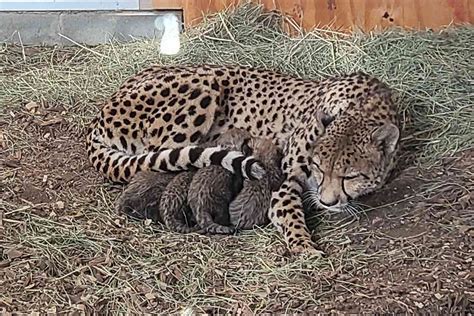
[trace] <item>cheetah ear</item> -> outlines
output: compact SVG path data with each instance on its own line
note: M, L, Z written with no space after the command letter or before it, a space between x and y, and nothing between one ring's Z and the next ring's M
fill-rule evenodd
M315 143L325 132L326 127L335 119L321 111L318 111L313 119L309 119L309 125L313 128L307 132L307 141L311 146L315 144Z
M398 127L392 123L387 123L377 128L372 134L372 139L374 143L384 151L386 155L390 155L395 151L400 135Z
M324 128L327 128L329 124L333 122L334 121L334 117L329 115L325 113L320 111L317 115L318 120L323 124Z

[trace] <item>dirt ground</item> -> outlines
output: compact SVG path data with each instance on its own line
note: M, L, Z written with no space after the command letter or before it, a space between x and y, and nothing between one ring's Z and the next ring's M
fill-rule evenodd
M430 169L406 165L385 188L362 201L373 209L357 218L340 215L318 218L315 233L328 256L322 259L289 256L280 238L271 227L228 237L212 237L172 234L143 222L132 221L112 212L112 204L120 189L107 184L89 165L85 157L83 130L68 120L68 113L60 106L37 105L33 110L29 104L3 109L0 134L0 311L5 312L82 312L127 313L196 311L212 314L227 312L246 314L269 312L273 313L314 312L373 313L426 312L443 314L454 313L471 313L474 298L473 269L473 227L474 151L467 151L445 159Z

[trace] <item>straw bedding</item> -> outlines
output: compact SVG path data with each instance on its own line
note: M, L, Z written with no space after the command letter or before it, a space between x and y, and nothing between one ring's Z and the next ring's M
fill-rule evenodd
M181 53L172 57L160 56L157 41L140 41L127 44L111 43L91 48L78 46L64 48L0 45L0 271L0 311L143 313L148 312L247 313L342 312L465 312L473 301L472 267L472 202L473 180L474 28L465 27L434 32L409 32L393 30L375 34L344 34L326 30L303 33L295 27L296 37L290 37L278 27L282 17L274 13L263 13L258 5L245 5L232 12L219 13L185 35ZM404 123L404 150L397 177L380 192L359 202L365 212L350 215L308 214L308 219L320 238L319 243L330 256L322 259L289 256L278 234L270 227L227 237L172 234L149 223L132 221L113 213L112 204L120 189L105 183L87 164L83 143L84 127L97 110L96 101L109 95L128 76L152 63L164 64L203 63L253 65L315 79L349 71L362 70L381 78L394 88Z

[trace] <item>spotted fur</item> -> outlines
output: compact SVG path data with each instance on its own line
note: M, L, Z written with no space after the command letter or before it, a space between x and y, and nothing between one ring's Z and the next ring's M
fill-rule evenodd
M301 79L271 71L239 66L204 66L193 67L153 66L131 77L105 103L99 114L92 123L87 134L87 147L89 159L96 169L113 181L128 182L138 170L153 170L163 172L185 170L218 164L235 173L240 173L249 178L260 178L264 172L256 159L235 151L229 151L216 147L202 149L194 146L233 128L246 129L252 136L269 138L284 151L282 170L286 179L277 191L273 192L269 216L272 222L282 234L293 252L315 252L303 215L302 196L303 191L311 192L318 205L332 210L345 208L349 200L374 190L383 184L393 164L399 139L399 131L395 104L391 101L391 90L377 79L362 73L355 73L317 81ZM323 125L327 125L326 134L321 134Z

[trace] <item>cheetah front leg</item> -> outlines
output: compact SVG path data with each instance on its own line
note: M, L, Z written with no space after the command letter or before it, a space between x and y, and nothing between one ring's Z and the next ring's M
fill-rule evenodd
M301 198L302 189L300 185L293 180L286 180L280 188L280 189L272 194L271 207L269 211L269 216L272 223L283 236L287 245L291 252L295 254L300 253L306 253L322 255L324 253L317 249L311 239L311 235L306 225L304 216L303 205Z
M315 244L311 241L311 235L306 225L301 197L303 189L299 183L295 181L291 176L290 179L285 181L280 188L280 189L272 194L271 205L269 212L269 217L272 223L283 236L291 252L295 254L304 253L320 255L324 254L322 251L317 249Z
M272 193L271 206L269 212L269 217L272 223L283 236L291 252L295 254L304 253L323 255L322 251L317 249L311 239L311 235L306 225L305 221L302 198L301 198L307 182L312 175L308 166L311 160L311 150L319 136L324 133L326 124L323 122L328 122L328 116L321 112L312 117L309 115L295 131L286 144L285 152L285 156L282 161L282 170L286 179L277 191Z

